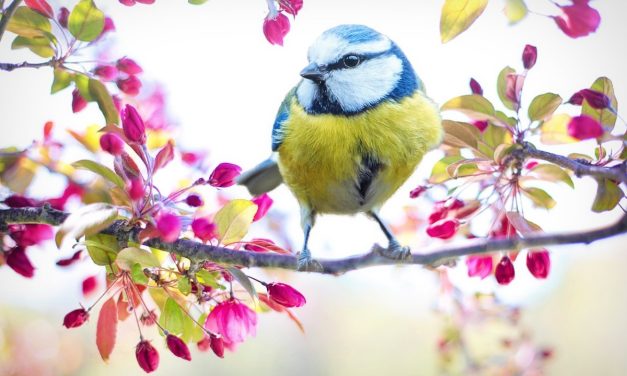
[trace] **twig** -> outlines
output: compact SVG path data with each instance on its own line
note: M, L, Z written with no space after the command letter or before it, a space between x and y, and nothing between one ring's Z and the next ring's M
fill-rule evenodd
M22 0L14 0L6 9L1 19L0 20L0 40L2 40L2 37L7 26L9 21L18 7Z
M49 66L54 66L55 62L55 60L44 61L46 62L36 63L31 63L24 61L26 62L18 63L0 63L0 70L8 71L9 72L19 68L39 68Z
M381 247L377 245L368 253L332 260L318 260L323 267L321 274L340 274L350 271L372 266L400 264L413 264L431 266L440 265L451 259L467 255L480 254L498 251L552 245L583 243L587 244L627 232L627 215L624 215L619 221L607 227L578 233L536 234L523 238L515 237L498 239L476 240L467 245L446 247L424 250L424 253L412 254L410 259L397 261L381 256ZM207 260L219 263L252 267L269 267L296 270L297 260L295 256L271 253L261 253L237 250L209 245L189 240L180 239L172 243L167 243L157 239L152 239L143 243L148 246L177 254L195 261ZM60 225L69 214L47 207L33 208L0 209L0 223L12 224L19 223L43 223L51 225ZM138 242L139 229L127 230L125 221L117 221L101 233L112 235L122 240Z

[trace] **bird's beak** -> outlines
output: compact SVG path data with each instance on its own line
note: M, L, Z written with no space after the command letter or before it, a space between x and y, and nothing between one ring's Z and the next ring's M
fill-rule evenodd
M304 78L311 80L317 83L320 83L324 81L324 73L322 69L315 63L311 63L300 72L300 75Z

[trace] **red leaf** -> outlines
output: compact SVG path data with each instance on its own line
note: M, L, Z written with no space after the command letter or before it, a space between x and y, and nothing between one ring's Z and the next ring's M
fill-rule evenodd
M44 0L25 0L25 4L30 8L45 16L49 18L54 18L54 13L52 7Z
M268 239L260 238L254 238L249 242L245 242L244 249L255 252L266 252L270 251L282 254L292 254L290 251L286 250L275 244L272 240Z
M118 319L119 321L123 321L127 319L130 316L131 312L130 312L128 303L124 298L124 294L120 294L118 299L117 306L117 311Z
M174 154L174 146L172 140L169 140L167 144L159 151L156 157L155 161L154 172L161 168L166 166L169 162L173 160Z
M103 305L99 313L96 336L96 343L100 354L103 360L107 361L115 345L116 340L118 316L118 312L115 300L113 298L109 298Z

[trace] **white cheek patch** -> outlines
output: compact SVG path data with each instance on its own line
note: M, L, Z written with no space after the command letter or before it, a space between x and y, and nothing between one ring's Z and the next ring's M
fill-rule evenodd
M399 80L403 69L402 62L399 58L394 55L390 55L368 60L355 68L349 69L342 69L334 71L330 74L326 82L330 94L340 105L344 111L351 112L358 112L369 106L378 102L391 92L395 87Z
M299 85L296 92L297 98L300 104L307 110L311 110L314 100L318 94L318 89L316 84L309 80L305 79Z

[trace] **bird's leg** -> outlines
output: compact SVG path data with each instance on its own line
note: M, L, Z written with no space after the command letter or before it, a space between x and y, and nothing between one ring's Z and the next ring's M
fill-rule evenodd
M388 248L380 251L381 255L388 258L396 260L403 260L409 258L411 255L409 247L405 246L401 246L398 241L389 229L383 222L379 217L377 213L373 211L371 211L367 214L376 221L379 225L381 229L389 241Z
M323 269L320 263L312 258L311 253L308 248L309 235L314 224L315 214L311 211L305 208L301 209L301 215L302 217L301 222L304 234L304 243L302 251L297 255L298 259L297 264L297 269L300 271L319 272L323 270Z

